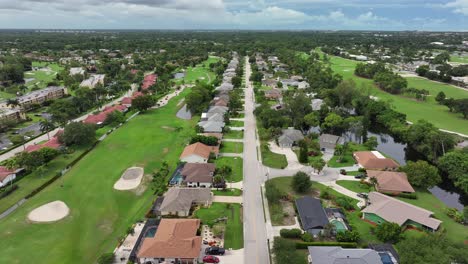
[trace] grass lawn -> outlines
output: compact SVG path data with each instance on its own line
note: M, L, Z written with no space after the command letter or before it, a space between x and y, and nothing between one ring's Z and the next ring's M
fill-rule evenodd
M196 83L194 82L198 80L198 81L207 83L209 84L215 80L216 76L216 74L210 71L209 64L212 63L219 61L219 58L210 56L207 60L199 64L194 67L191 67L187 68L185 77L182 79L187 83Z
M46 167L46 171L41 175L36 172L31 173L28 175L26 175L15 183L18 185L18 189L9 195L1 199L0 200L0 213L4 211L15 204L29 194L34 190L52 178L83 152L86 148L81 148L71 153L73 154L61 155L50 162Z
M226 179L227 181L231 182L238 182L243 180L243 159L239 157L218 157L214 162L217 168L221 167L226 165L231 167L232 169L232 179Z
M434 217L442 221L441 227L446 230L447 234L447 238L452 240L457 243L462 243L468 241L468 232L466 227L456 222L446 215L444 211L447 206L428 191L417 190L417 195L418 199L408 199L397 197L398 199L403 201L420 207L428 210L434 212Z
M346 152L341 161L342 162L338 162L339 156L333 156L328 163L328 167L336 168L352 166L356 163L353 157L353 152L358 151L364 151L368 149L361 144L350 142L349 144L349 148Z
M220 152L223 153L242 153L243 151L243 143L237 142L231 142L223 141L221 144Z
M234 188L228 188L224 190L212 190L212 191L214 195L223 196L241 196L242 194L242 190Z
M466 56L453 56L453 54L450 58L451 63L452 62L467 63L468 63L468 57Z
M0 98L3 99L7 99L14 98L15 96L15 94L10 93L2 91L0 91Z
M346 171L347 174L343 176L352 176L352 177L356 176L360 174L362 174L362 172L356 171Z
M261 147L261 151L262 161L263 165L267 166L267 167L283 169L283 168L287 167L288 163L285 155L274 153L270 151L267 145L268 144L262 144Z
M244 127L244 123L243 121L235 120L230 121L232 120L230 120L229 126L232 127Z
M103 253L113 251L119 238L124 234L128 227L136 221L143 218L146 211L150 208L153 197L150 189L137 194L130 191L115 191L112 186L129 166L144 166L146 174L158 169L163 161L167 161L173 169L183 148L193 134L194 121L187 121L175 118L178 101L191 91L187 89L161 109L151 110L144 114L138 116L112 134L79 162L64 177L64 187L60 187L60 181L56 182L27 202L7 218L0 221L0 247L4 249L0 257L0 263L26 263L34 259L34 263L95 263L97 258ZM54 200L62 200L70 207L71 213L66 219L52 224L32 224L26 220L26 216L32 209ZM183 128L179 132L175 132L178 127Z
M243 131L235 130L230 130L229 132L225 133L224 132L223 138L230 139L243 139L244 135L244 133Z
M425 119L429 121L439 128L445 129L462 133L468 134L468 126L461 123L468 124L468 121L463 119L461 114L450 113L447 107L439 105L435 101L435 97L439 91L444 91L447 97L460 98L467 98L468 92L449 85L431 81L423 78L411 77L406 78L408 81L408 87L423 89L429 90L430 95L426 101L416 101L415 99L387 93L377 88L374 84L372 80L358 77L354 75L354 68L359 62L334 56L329 56L333 71L342 75L344 79L353 79L358 85L367 84L371 89L371 95L376 96L381 100L390 101L396 110L406 114L408 121L415 122L421 119Z
M207 224L212 226L217 218L226 217L228 218L226 225L225 231L224 242L224 247L229 248L238 249L243 248L244 241L243 240L243 228L241 206L238 204L213 203L210 208L201 208L195 211L195 217L199 218L203 224Z
M362 184L358 181L338 180L340 181L336 181L337 184L347 189L357 193L367 193L371 191L372 191L373 188L370 186L363 184Z
M39 62L36 61L32 63L33 68L34 67L49 67L51 71L41 71L43 70L25 72L24 77L25 78L33 78L35 79L26 83L26 86L30 89L35 85L40 88L45 88L49 82L51 82L55 80L58 72L62 71L64 69L59 64L55 63Z

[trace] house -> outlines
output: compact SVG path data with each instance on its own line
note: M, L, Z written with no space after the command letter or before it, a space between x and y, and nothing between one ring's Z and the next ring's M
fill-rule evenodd
M378 192L395 195L402 193L414 193L415 191L411 185L408 181L406 173L400 172L385 171L373 170L367 170L367 175L369 178L374 178L378 181L375 187Z
M174 74L174 79L181 79L185 78L185 74L186 76L185 72L179 72Z
M283 89L287 89L288 86L298 86L299 81L298 83L297 81L290 79L283 79L282 81L281 79L282 86L283 84Z
M215 91L229 91L233 90L234 86L232 84L225 82L223 83L219 86L215 88Z
M155 84L157 79L157 75L155 74L150 74L145 76L142 84L141 87L142 90L146 90L150 87Z
M195 205L210 206L212 202L212 194L210 189L206 188L183 188L173 187L168 190L164 196L164 199L160 206L159 211L160 215L169 215L176 216L185 217L189 216L191 208Z
M91 89L95 88L97 84L104 85L105 74L94 74L89 77L89 78L82 81L80 85L80 87L87 87Z
M189 187L198 187L211 188L214 174L215 170L215 165L212 163L186 163L182 169L181 174L183 177L183 182Z
M353 153L353 156L356 161L360 167L362 167L366 169L375 170L389 170L398 168L400 166L395 161L389 158L384 157L380 152L376 151L358 151Z
M321 99L312 99L311 102L311 106L313 111L319 111L324 103L325 102Z
M138 251L137 256L139 263L152 263L150 264L165 263L196 264L201 253L202 237L196 235L200 225L200 219L161 219L154 237L144 237L141 246Z
M24 111L20 108L16 108L0 107L0 120L12 120L17 122L22 120L26 120L28 118L27 117Z
M213 99L212 104L213 106L217 106L228 107L228 106L229 101L224 99L226 98L221 98L217 97L218 98L214 98L214 101Z
M282 130L282 134L278 139L278 145L283 148L289 148L299 141L304 139L302 132L293 128L287 128L289 129L284 129Z
M220 106L211 106L207 112L208 113L220 113L224 115L225 113L229 111L229 108L228 107Z
M308 249L309 252L308 261L309 264L336 264L340 263L345 264L384 264L381 259L381 257L378 252L372 249L365 249L345 248L334 246L309 246Z
M336 145L341 144L343 144L344 141L342 137L334 135L328 134L323 134L319 136L319 143L321 151L325 152L326 153L334 153L334 152Z
M274 88L275 89L268 90L263 93L265 93L265 97L268 99L278 99L282 97L282 93L281 90Z
M322 232L325 226L329 223L327 215L324 209L321 204L320 200L318 199L306 196L296 200L296 206L300 219L301 225L304 230L312 235L317 235Z
M301 81L300 83L299 81L297 85L298 89L306 89L310 87L310 84L309 83L305 81Z
M0 188L5 186L9 183L15 180L17 175L17 174L23 170L22 168L18 169L9 169L4 166L0 166Z
M262 85L265 86L271 87L273 88L277 88L278 81L275 79L265 79L263 80L262 81Z
M127 108L131 106L132 104L132 100L135 99L135 98L143 95L144 94L138 91L137 91L133 93L131 97L126 97L122 98L122 100L120 102L121 104L126 106Z
M386 222L392 222L404 227L413 227L424 230L435 231L438 229L442 221L431 217L434 213L427 210L404 202L394 198L378 192L370 192L368 196L368 206L362 210L363 218L374 223L379 224Z
M109 114L115 111L125 112L128 110L126 105L116 105L114 106L107 106L104 110L97 114L93 115L88 115L84 121L83 120L84 123L100 125L103 124Z
M70 76L79 75L84 75L85 71L82 67L72 67L71 69L70 67L69 74Z
M202 121L198 123L198 127L199 125L202 129L203 127L203 132L208 133L219 133L223 132L223 129L226 123L218 121L213 121L209 120L211 121Z
M193 144L192 144L185 147L184 150L180 156L180 160L184 162L193 163L207 163L211 153L218 155L219 151L219 147L217 146L208 146L202 143L198 142Z
M39 150L43 148L49 148L56 149L60 148L61 144L59 140L60 135L63 133L63 130L59 130L55 135L46 142L42 144L37 144L26 147L25 151L29 153L32 152Z
M64 97L67 93L67 89L65 87L61 86L49 86L49 87L39 90L31 92L17 98L18 103L22 108L26 109L30 108L31 105L36 104L43 104L44 102Z
M210 112L212 113L203 113L201 119L201 121L205 121L220 122L224 122L225 118L224 114L215 112Z

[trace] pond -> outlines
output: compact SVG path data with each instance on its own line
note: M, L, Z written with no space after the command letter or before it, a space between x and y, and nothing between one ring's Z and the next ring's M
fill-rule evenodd
M368 131L368 137L373 136L377 138L378 144L377 150L394 159L401 165L406 165L406 161L416 161L423 158L411 148L407 147L407 144L400 142L390 135L380 131ZM445 204L450 207L456 208L459 210L463 210L464 205L468 205L468 196L460 194L463 193L457 189L451 182L446 180L441 184L428 190ZM347 132L344 136L347 141L362 143L362 138L355 133Z

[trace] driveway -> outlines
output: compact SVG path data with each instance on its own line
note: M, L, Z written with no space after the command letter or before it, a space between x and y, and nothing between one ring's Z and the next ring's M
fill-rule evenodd
M213 202L226 203L235 203L242 204L243 202L243 197L241 196L221 196L215 195L213 198Z
M284 169L289 170L297 170L302 169L307 166L305 166L299 163L297 156L293 151L291 148L282 148L277 145L274 141L269 141L268 144L270 151L274 153L285 155L288 163L288 166Z
M357 204L359 207L363 207L365 204L365 200L362 198L358 197L356 192L351 191L337 184L336 181L332 181L330 182L322 182L323 185L329 186L336 191L351 198L355 199L359 201Z

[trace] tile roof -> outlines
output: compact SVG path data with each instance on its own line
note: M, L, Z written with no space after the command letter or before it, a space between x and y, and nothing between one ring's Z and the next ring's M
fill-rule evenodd
M367 170L367 175L371 178L373 177L377 179L377 189L381 191L388 191L409 192L416 192L408 181L406 174L402 172L382 171L371 170Z
M181 171L181 175L184 176L184 182L212 182L213 177L215 170L215 165L212 163L186 163Z
M9 169L4 166L0 166L0 182L1 182L10 175L13 174L15 174L16 170L17 169Z
M211 203L212 197L210 189L204 188L178 188L174 187L170 188L164 196L164 200L160 206L160 212L177 212L181 211L188 212L194 203L202 204Z
M151 86L155 84L157 79L157 75L155 74L150 74L145 76L141 87L143 91L144 90L148 89Z
M367 169L390 169L397 168L399 167L398 163L391 159L383 157L382 154L377 151L358 151L353 153L353 155L357 162L363 167Z
M105 108L104 109L103 111L95 115L90 115L83 121L84 123L99 124L103 123L107 117L107 115L115 111L125 112L127 109L128 108L124 105L117 105L113 106L109 106Z
M200 255L202 240L201 236L195 236L200 225L200 219L162 219L154 237L144 238L142 245L137 254L138 258L184 258L191 259L196 258Z
M58 149L61 145L61 144L59 141L59 137L63 132L63 130L59 130L51 139L44 143L43 144L31 145L27 147L26 147L25 151L30 153L31 152L39 150L46 147L54 149Z
M389 222L393 222L402 225L409 220L411 220L436 230L442 222L438 219L432 218L433 212L427 210L404 202L399 200L377 192L369 192L368 199L370 204L366 208L361 211L364 213L373 213L384 219Z
M215 146L209 146L199 142L192 144L185 147L184 150L180 156L181 159L188 156L193 155L197 155L202 157L206 159L208 159L211 152L214 152L216 155L219 151L219 147Z

